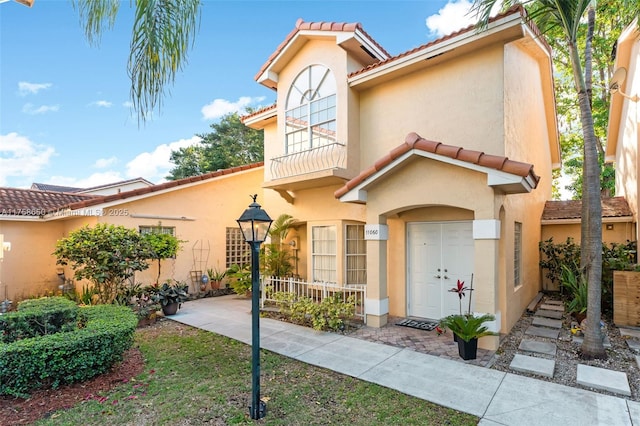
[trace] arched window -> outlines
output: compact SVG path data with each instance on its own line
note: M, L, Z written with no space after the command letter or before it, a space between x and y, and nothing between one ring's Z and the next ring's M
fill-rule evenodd
M320 65L311 65L301 72L294 81L289 90L286 103L286 154L294 153L336 142L336 81L330 69Z

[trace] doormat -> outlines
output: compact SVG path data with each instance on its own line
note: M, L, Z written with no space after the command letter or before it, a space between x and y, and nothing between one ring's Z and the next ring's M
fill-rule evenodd
M427 331L431 331L437 327L438 323L433 321L423 320L404 319L394 325L409 327Z

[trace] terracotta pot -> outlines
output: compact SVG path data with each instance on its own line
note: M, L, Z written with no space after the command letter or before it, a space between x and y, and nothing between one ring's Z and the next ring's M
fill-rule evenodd
M176 314L179 307L179 303L175 302L176 303L171 303L164 306L162 306L162 310L165 316L168 316Z

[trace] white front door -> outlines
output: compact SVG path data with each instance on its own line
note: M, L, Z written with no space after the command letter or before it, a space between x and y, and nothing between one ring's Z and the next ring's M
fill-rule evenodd
M469 286L474 264L474 243L472 231L472 222L446 222L442 223L407 223L407 238L408 242L407 263L408 267L407 310L409 316L437 319L460 312L460 301L457 294L447 291L456 286L457 280L465 281L465 286ZM462 300L462 312L467 312L469 305L468 293Z

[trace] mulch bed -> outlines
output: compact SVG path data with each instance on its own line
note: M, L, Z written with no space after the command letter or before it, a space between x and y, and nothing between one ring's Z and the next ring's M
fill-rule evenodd
M110 372L100 375L86 382L63 386L56 389L44 389L33 391L28 399L0 396L0 425L25 425L49 416L58 410L70 408L93 395L107 391L120 384L144 372L144 359L141 352L135 347L125 352L123 361L112 368Z

